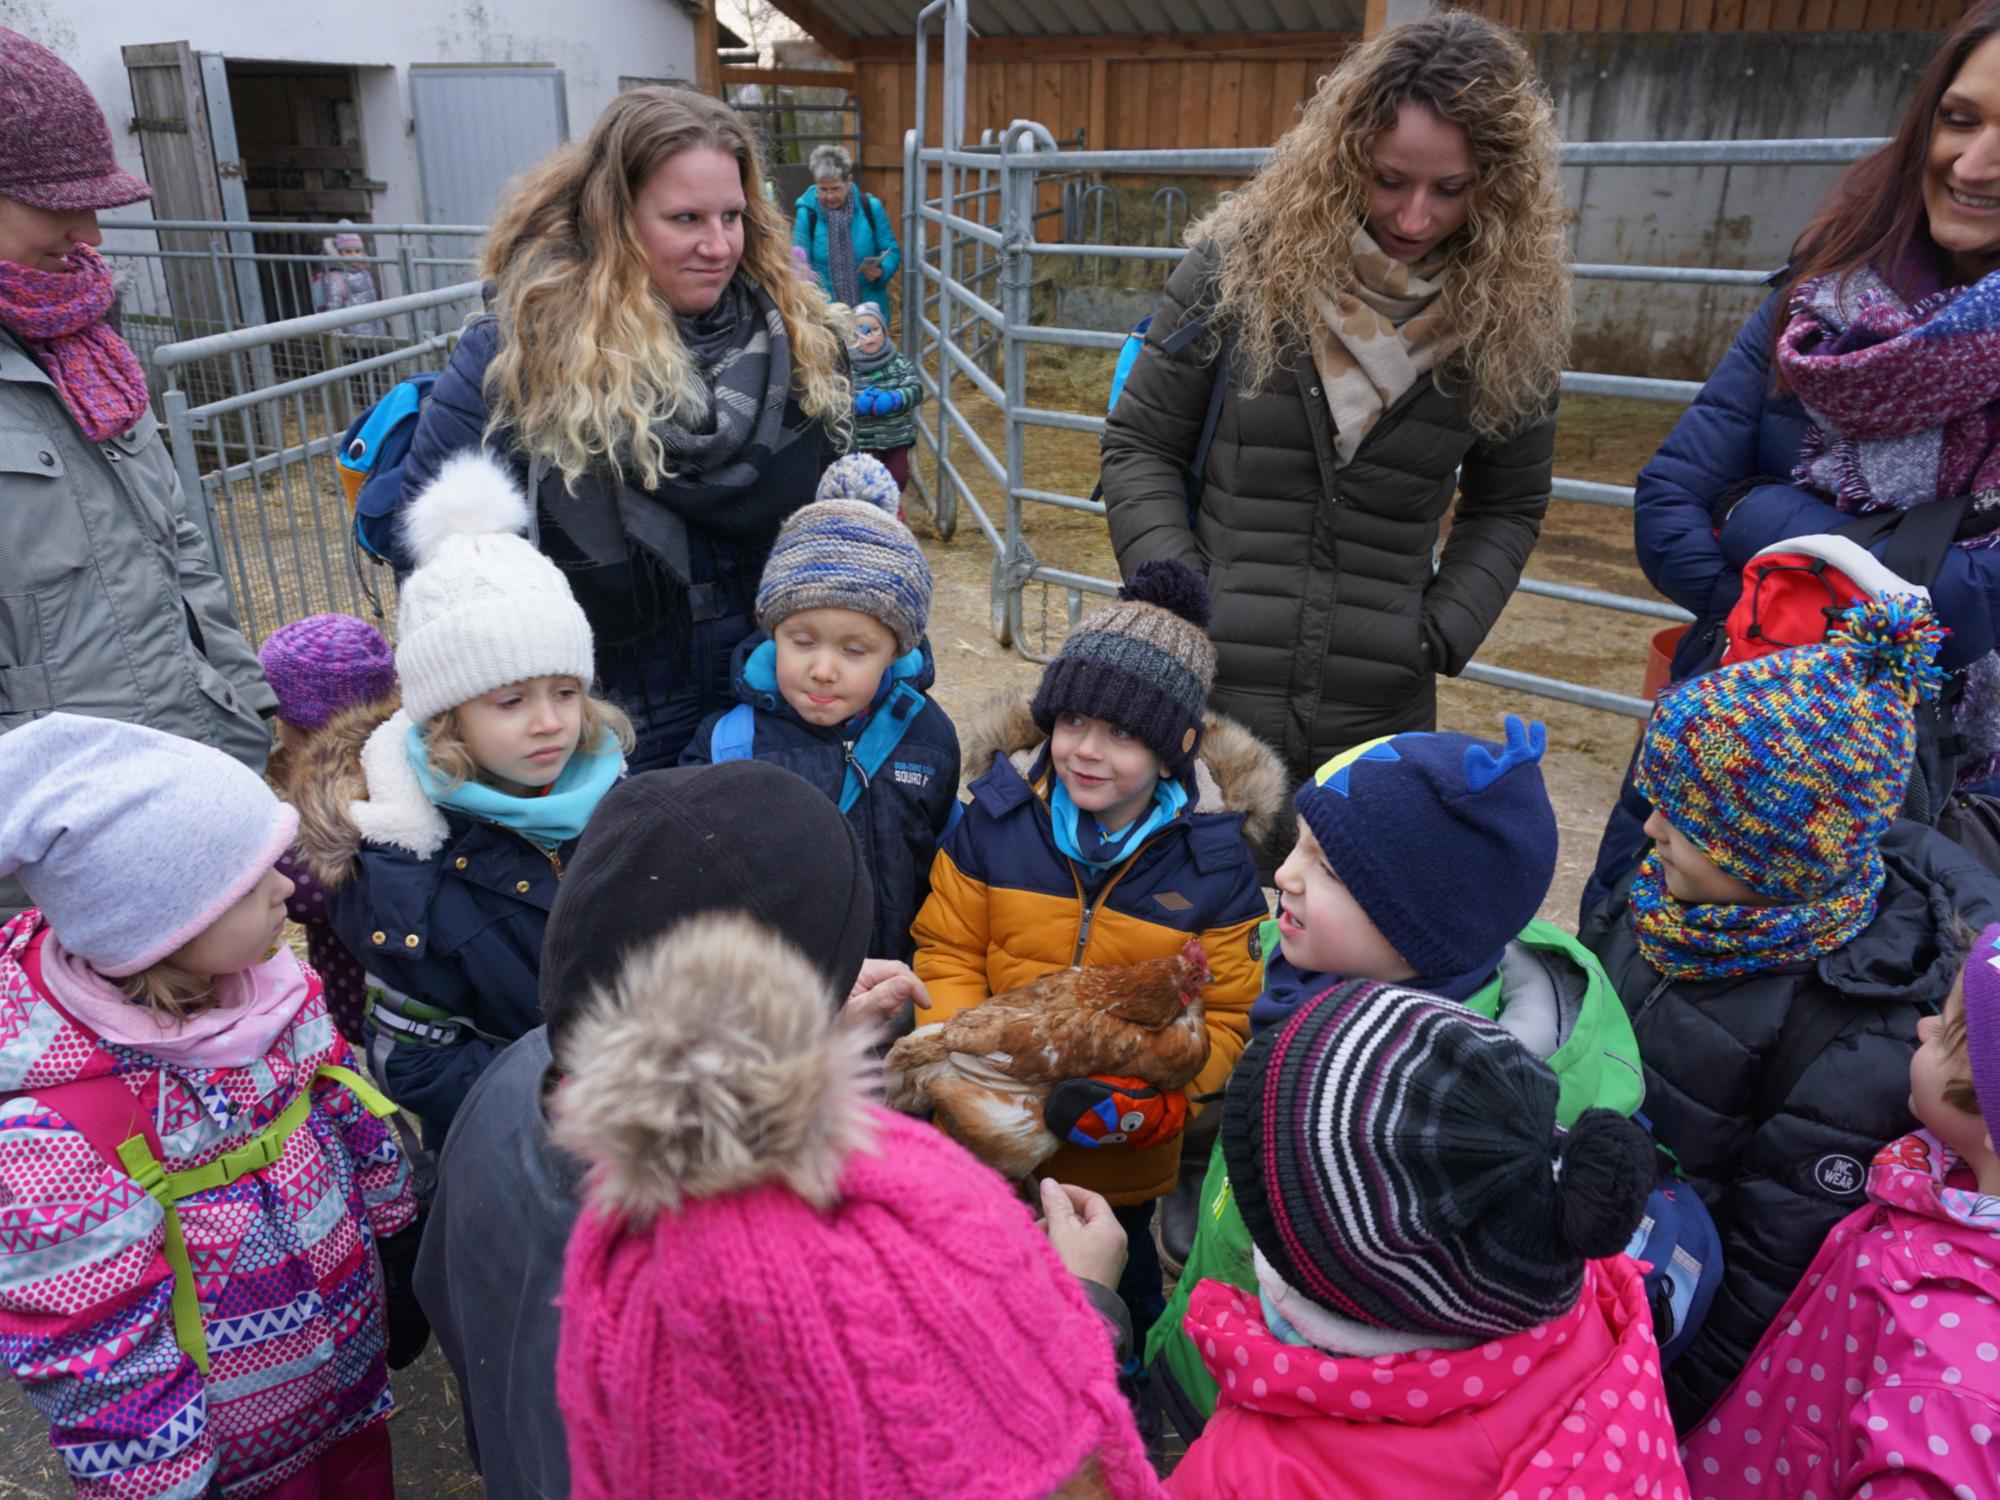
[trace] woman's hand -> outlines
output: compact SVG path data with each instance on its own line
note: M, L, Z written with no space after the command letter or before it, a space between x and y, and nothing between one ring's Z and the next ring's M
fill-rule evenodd
M880 280L882 273L882 263L880 255L866 257L860 261L857 268L863 278L871 281Z
M929 1008L931 1001L926 987L909 966L899 961L872 958L864 960L856 981L842 1008L842 1019L851 1022L886 1024L894 1021L912 1000L918 1008Z
M1094 1191L1044 1178L1039 1185L1044 1217L1042 1225L1059 1259L1072 1275L1115 1290L1127 1260L1127 1237L1106 1199Z

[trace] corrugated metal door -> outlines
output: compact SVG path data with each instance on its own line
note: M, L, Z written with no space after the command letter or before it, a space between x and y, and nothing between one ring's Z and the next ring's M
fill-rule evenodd
M410 67L412 105L423 195L424 222L435 224L476 225L490 222L503 184L569 139L562 71L546 67Z

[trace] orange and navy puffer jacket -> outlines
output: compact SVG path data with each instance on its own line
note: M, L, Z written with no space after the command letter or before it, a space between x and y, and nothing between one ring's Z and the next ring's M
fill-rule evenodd
M933 1002L914 1017L919 1025L938 1021L1067 966L1119 966L1172 955L1193 935L1203 940L1213 977L1203 996L1211 1047L1209 1062L1186 1091L1190 1101L1223 1087L1248 1038L1248 1009L1263 985L1257 932L1268 911L1249 850L1285 806L1285 774L1277 755L1234 721L1212 714L1205 725L1191 805L1086 893L1086 880L1055 844L1047 795L1052 784L1044 735L1032 722L1026 693L991 703L967 726L964 749L971 801L934 860L930 895L914 922L915 969ZM1064 1147L1043 1167L1046 1175L1096 1190L1116 1205L1142 1204L1167 1192L1177 1176L1180 1140L1146 1150Z

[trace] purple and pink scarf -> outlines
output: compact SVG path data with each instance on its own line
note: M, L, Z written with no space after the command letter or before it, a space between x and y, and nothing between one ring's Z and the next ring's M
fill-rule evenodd
M1970 495L1973 513L1992 513L1984 533L1959 542L1965 549L2000 546L2000 272L1967 286L1942 287L1927 258L1912 255L1898 270L1907 297L1872 267L1803 282L1795 289L1777 351L1778 368L1810 418L1793 480L1851 514L1908 509L1934 500ZM1988 654L1966 668L1966 691L1954 719L1965 742L1957 782L1963 787L2000 771L2000 655Z
M78 244L70 254L71 270L54 273L0 260L0 324L23 341L53 381L66 406L90 441L101 442L129 429L146 410L147 392L143 368L127 344L103 321L115 299L114 277L106 262L89 247Z

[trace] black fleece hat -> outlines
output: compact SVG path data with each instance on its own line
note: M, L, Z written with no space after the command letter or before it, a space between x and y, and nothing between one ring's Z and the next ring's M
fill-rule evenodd
M551 911L543 946L538 993L554 1045L596 988L613 982L626 956L690 916L709 911L741 911L789 940L820 970L836 997L846 998L866 953L873 915L872 884L856 838L834 802L799 776L771 764L743 760L714 766L649 771L627 778L605 795L587 824Z

